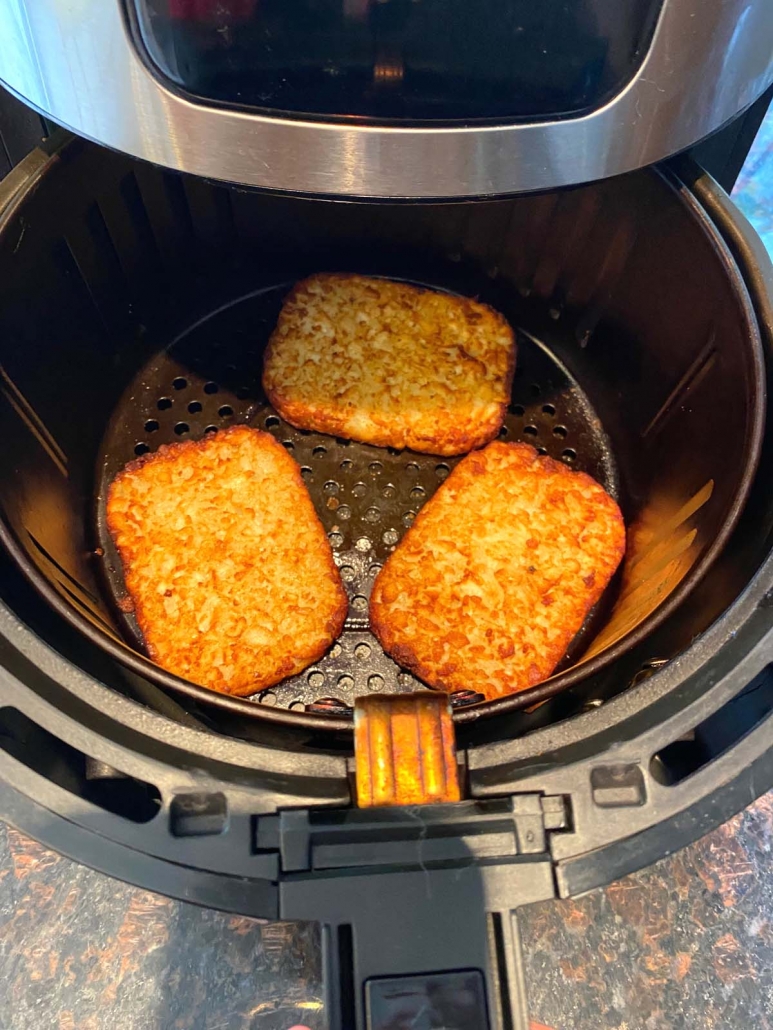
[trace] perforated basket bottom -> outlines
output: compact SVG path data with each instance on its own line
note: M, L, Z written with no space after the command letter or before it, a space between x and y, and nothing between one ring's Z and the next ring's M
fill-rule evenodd
M343 635L316 665L252 698L263 705L337 712L367 692L403 692L421 688L421 684L387 657L368 628L368 601L374 578L419 511L458 460L383 449L292 428L277 416L265 399L260 384L263 351L291 282L283 282L243 297L194 326L141 369L114 413L103 442L97 509L97 536L104 555L105 584L119 625L131 647L144 651L135 619L121 612L118 601L126 595L120 563L106 528L104 506L108 484L127 462L164 444L197 438L238 422L266 430L280 440L297 461L331 543L349 598L349 610ZM598 480L614 496L618 496L618 479L609 441L586 395L556 358L538 341L518 331L518 356L511 401L501 438L525 442ZM578 657L609 606L602 602L573 643L562 668ZM474 702L478 697L456 697L456 703Z

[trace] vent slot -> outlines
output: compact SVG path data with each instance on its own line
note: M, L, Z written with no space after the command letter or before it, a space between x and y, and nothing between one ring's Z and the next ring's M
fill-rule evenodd
M92 604L97 605L98 601L97 597L69 572L50 553L31 532L27 531L27 536L34 547L45 560L57 569L60 574L67 579L76 590L82 592L85 596Z
M109 775L95 775L95 770L108 768L55 736L35 723L19 710L10 706L0 709L0 748L30 769L66 791L106 811L138 824L149 823L160 809L161 795L154 785L111 769Z
M135 175L131 172L121 180L119 191L133 235L137 253L141 258L141 281L153 280L166 274L148 213Z
M340 1015L343 1026L355 1026L354 946L352 925L348 924L340 924L337 929L337 957L340 991Z
M656 781L667 786L675 786L700 770L733 747L769 717L773 711L773 664L766 667L743 691L685 736L667 745L653 756L650 763L650 771Z
M88 208L85 221L101 264L109 269L108 282L121 285L123 294L129 294L123 268L115 245L102 210L96 200Z

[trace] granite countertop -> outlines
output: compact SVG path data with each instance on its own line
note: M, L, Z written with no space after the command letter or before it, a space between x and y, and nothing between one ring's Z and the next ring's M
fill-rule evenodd
M326 1029L317 930L314 924L266 923L204 909L132 888L70 861L0 824L0 1027L5 1030L284 1030ZM773 1020L773 791L699 842L641 872L577 900L539 904L522 911L521 920L530 1008L535 1022L557 1030L771 1030Z

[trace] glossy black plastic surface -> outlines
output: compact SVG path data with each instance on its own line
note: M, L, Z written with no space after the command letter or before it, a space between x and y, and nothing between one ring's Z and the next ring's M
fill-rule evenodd
M437 121L534 119L564 116L592 109L621 89L643 60L660 6L660 0L570 0L546 0L537 4L527 0L312 0L129 0L138 42L161 75L185 91L212 102L301 115Z
M422 1019L428 1028L447 1028L451 1030L488 1030L489 1026L486 1009L483 976L479 970L467 970L420 976L370 979L366 984L367 1030L392 1030L411 1019L415 1022Z

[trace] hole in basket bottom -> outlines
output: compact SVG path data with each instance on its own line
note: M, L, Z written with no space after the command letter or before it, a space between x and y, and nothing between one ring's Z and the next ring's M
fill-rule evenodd
M17 709L9 706L0 709L0 748L35 772L61 788L104 810L136 823L147 823L156 815L160 806L160 793L154 785L123 774L91 758L42 728Z

